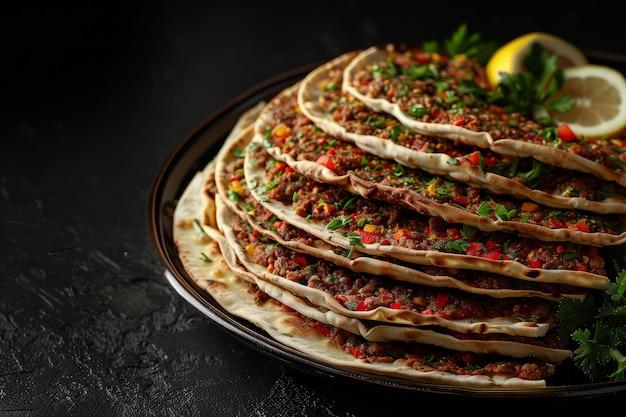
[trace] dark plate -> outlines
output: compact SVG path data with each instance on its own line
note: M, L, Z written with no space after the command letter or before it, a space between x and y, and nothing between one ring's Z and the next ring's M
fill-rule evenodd
M516 389L470 388L420 383L362 372L356 372L325 364L303 353L275 341L257 327L226 312L208 293L196 286L186 273L179 259L173 242L171 205L181 194L195 173L202 170L216 153L232 128L242 114L262 100L268 101L283 89L295 83L317 65L312 64L277 76L253 88L221 108L202 122L179 143L167 159L154 181L149 198L147 226L151 248L169 283L184 299L215 323L243 342L283 363L307 372L329 377L339 377L401 390L475 397L520 398L575 398L596 397L626 391L626 381L601 383L590 383L572 367L560 369L557 378L548 380L548 386L540 389ZM601 51L588 51L587 54L593 62L612 66L626 73L626 56L607 54Z

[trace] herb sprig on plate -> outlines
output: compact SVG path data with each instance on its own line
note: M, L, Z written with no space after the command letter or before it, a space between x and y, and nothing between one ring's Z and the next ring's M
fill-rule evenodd
M576 342L578 347L574 351L573 359L576 367L589 377L592 382L599 382L611 380L621 380L626 379L626 257L624 254L614 256L614 268L617 272L616 278L603 293L595 297L589 296L584 300L564 299L560 302L557 317L559 321L559 336L563 338L570 338Z

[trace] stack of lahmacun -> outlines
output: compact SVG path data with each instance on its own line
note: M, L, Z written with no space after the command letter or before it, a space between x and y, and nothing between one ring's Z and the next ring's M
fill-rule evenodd
M546 136L544 127L531 118L484 99L478 92L491 90L484 67L467 55L448 56L408 46L388 45L345 53L311 71L303 79L245 114L203 172L198 172L179 199L174 214L174 237L179 256L189 276L227 311L258 326L276 340L320 362L345 369L427 383L469 387L542 388L572 356L572 341L558 335L557 307L563 298L584 299L605 290L611 281L601 248L626 243L626 171L618 167L621 141L598 141L582 138L569 142Z

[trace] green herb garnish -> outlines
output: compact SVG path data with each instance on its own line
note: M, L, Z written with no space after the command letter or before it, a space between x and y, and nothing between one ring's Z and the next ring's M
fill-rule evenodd
M475 57L481 65L485 65L490 57L497 48L497 43L483 40L480 34L476 33L469 33L467 24L463 23L459 25L450 38L445 39L441 42L434 40L423 42L422 46L425 52L438 52L453 57L460 54L464 54L469 57Z
M534 110L539 108L562 112L567 111L574 103L574 98L559 93L565 80L562 70L558 69L558 55L551 54L537 43L531 45L529 53L524 59L525 70L514 74L503 73L499 83L491 97L490 101L501 104L508 113L520 113L528 116L533 114Z
M582 300L566 298L560 302L557 316L560 322L559 329L559 336L563 338L571 338L578 346L573 352L573 359L576 367L589 377L592 382L624 379L626 375L626 267L617 274L615 281L610 283L605 291L595 297L591 295ZM614 262L617 270L619 261L626 262L626 255L623 259L619 258Z

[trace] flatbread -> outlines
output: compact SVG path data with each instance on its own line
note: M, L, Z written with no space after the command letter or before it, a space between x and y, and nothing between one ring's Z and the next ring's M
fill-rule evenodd
M280 93L263 111L255 126L257 133L271 129L270 123L279 123L291 134L277 145L266 149L269 154L310 178L318 181L337 185L353 193L368 198L386 201L392 204L399 204L422 213L442 218L448 222L470 225L485 231L498 231L513 232L525 237L554 242L567 242L598 246L618 245L626 243L626 215L596 214L573 209L557 210L551 207L498 194L491 194L479 187L472 187L460 181L450 181L421 169L406 167L396 162L362 150L354 146L353 142L337 138L318 128L301 112L297 98L298 89L291 88ZM467 203L471 197L473 204Z
M495 298L480 296L449 289L443 289L417 285L391 280L380 275L360 274L308 255L286 249L276 250L266 262L255 261L257 251L270 252L270 247L276 247L275 242L271 241L261 244L260 239L255 239L255 243L241 237L243 227L245 233L246 224L239 224L232 219L236 216L228 209L220 211L218 205L218 222L231 247L235 248L239 259L246 269L262 279L269 281L301 297L309 299L313 304L348 316L366 320L410 326L439 326L465 333L503 333L528 337L544 336L552 324L541 320L547 320L554 314L549 310L556 308L556 304L547 300L519 298ZM373 285L378 292L401 294L393 297L370 296L368 291ZM342 280L341 288L319 283L334 278ZM522 311L514 312L521 305L528 306L526 320L522 315ZM398 298L405 299L401 306L394 307L392 301ZM448 297L448 302L439 304L439 297ZM494 311L501 311L502 315L491 317Z
M346 251L357 250L363 254L388 256L418 264L430 264L448 267L492 271L504 275L526 280L568 284L588 288L605 289L609 282L604 269L604 261L595 247L563 243L556 244L529 239L517 238L513 235L504 233L483 233L479 231L470 236L462 236L463 225L446 224L443 220L422 215L411 210L357 196L350 197L351 205L340 210L331 207L333 202L341 202L348 193L339 187L313 181L298 175L293 176L283 171L272 171L273 160L263 149L263 139L255 136L246 155L244 169L247 182L255 184L252 194L267 210L275 214L278 218ZM381 232L370 232L359 227L359 219L373 219L371 224L380 226ZM546 264L534 263L532 256L547 256ZM297 191L298 199L293 203L293 192L284 192L284 186ZM550 266L551 260L559 260L559 264ZM564 257L563 253L572 253L572 258ZM455 249L455 242L460 245L459 250ZM317 203L322 204L322 211L317 207ZM301 204L310 204L300 209Z
M287 275L278 275L277 267L270 273L268 267L283 262L289 262L289 256L295 256L296 262L312 262L303 268L310 269L313 281L326 280L324 276L316 276L320 270L333 270L327 275L341 277L344 286L350 286L347 281L353 279L355 287L362 281L367 281L362 290L376 282L378 292L383 292L383 286L394 285L392 281L362 274L354 274L313 257L287 250L268 265L256 263L250 252L273 247L276 243L266 239L265 245L236 237L242 232L238 227L245 224L232 221L235 215L217 199L219 222L229 244L228 249L234 251L244 268L260 279L255 282L267 281L286 292L293 294L326 312L335 312L337 317L358 319L363 324L356 328L348 328L351 332L360 334L369 341L397 341L427 343L457 350L471 351L477 353L496 353L516 357L536 356L544 360L561 361L571 356L571 351L566 348L568 342L556 339L554 332L549 339L546 334L550 324L546 322L526 321L521 317L522 310L519 305L524 305L524 313L533 320L540 319L539 315L551 316L549 304L555 307L554 303L529 298L493 299L457 292L452 296L450 292L423 286L395 284L394 293L402 286L407 287L413 296L423 298L429 293L450 295L449 304L476 303L473 311L478 311L479 297L488 305L499 305L492 310L506 311L508 303L514 316L514 307L518 308L516 318L506 317L471 317L456 319L444 318L443 309L435 311L428 307L429 313L405 310L398 307L377 307L372 310L358 309L354 312L349 306L371 298L333 292L330 288L323 290L316 286L303 284L294 268L287 268ZM343 305L339 302L342 298L351 298ZM535 310L531 311L529 305L535 303ZM454 337L459 332L463 333L462 338Z
M544 163L582 172L590 173L606 181L613 181L626 187L626 172L621 167L613 168L603 165L624 151L611 143L587 142L580 140L570 144L562 143L558 148L544 144L538 134L531 138L529 134L533 128L527 128L514 137L510 136L512 129L497 137L492 134L497 130L472 124L472 129L467 128L473 118L465 117L466 127L449 123L445 125L452 133L447 137L483 134L488 145L495 152L523 157L532 157ZM417 129L423 128L424 122L409 114L405 104L411 102L410 94L399 101L390 100L388 96L381 94L381 90L374 90L365 85L362 75L369 76L369 66L386 67L389 61L395 58L405 60L405 52L390 44L385 47L371 47L352 59L345 69L342 88L371 108L392 114L400 120L404 125ZM490 126L497 126L500 121L499 114L505 114L507 118L514 115L507 115L503 110L499 113L491 112L494 120L489 121ZM542 127L520 115L517 125L535 124L537 130ZM392 79L383 71L377 71L377 75L382 73L384 81ZM453 82L463 77L446 76L446 80ZM420 94L427 95L423 85ZM411 91L413 85L408 85L407 91ZM586 148L586 152L580 152L581 148ZM480 112L475 116L480 119ZM489 105L483 102L485 108ZM598 159L604 162L599 164Z
M539 281L530 282L497 274L490 271L468 270L403 262L389 257L358 256L358 252L349 258L337 252L336 246L284 222L280 228L276 228L267 220L273 216L252 196L242 171L245 151L248 147L254 132L248 128L238 139L223 147L222 156L216 162L216 188L230 211L243 218L257 234L262 234L284 246L296 251L308 253L318 258L328 260L341 267L360 273L371 273L383 275L398 280L417 284L443 288L455 288L470 293L487 295L498 298L511 297L536 297L557 301L565 297L583 299L589 292L579 287L546 283Z
M494 135L459 117L442 114L429 119L411 116L389 98L363 95L354 82L368 63L370 50L349 52L310 73L304 80L283 90L270 103L260 103L240 120L205 169L195 175L182 194L174 212L173 239L187 276L230 314L251 323L278 342L313 361L346 370L430 384L476 388L540 388L572 354L571 341L558 338L557 305L565 297L584 298L607 287L610 282L598 247L623 243L624 224L612 220L626 212L626 194L620 175L565 146L548 155L547 147L508 142L512 137ZM324 161L320 150L307 146L306 139L338 151L352 151L377 163L398 164L397 176L408 182L419 182L417 168L429 173L439 185L455 180L462 195L494 193L493 203L522 209L518 198L555 208L582 210L581 218L602 223L593 231L571 230L577 223L567 220L566 231L537 221L540 228L523 225L520 217L477 219L477 213L435 200L397 182L372 181L367 172L339 163L333 170L329 150ZM486 164L486 160L527 167L535 164L556 177L577 172L548 190L545 180L538 189L529 187L530 181L510 179ZM454 86L457 77L469 77L482 84L484 69L471 60L434 64ZM330 117L333 100L343 101L337 111L349 117L362 109L362 116L390 123L386 128L349 130L341 120ZM565 188L584 183L581 195L566 195ZM609 144L595 154L610 157L613 150ZM391 57L401 66L411 55ZM322 91L334 85L342 94ZM587 193L596 185L597 195ZM537 159L533 153L547 153Z
M297 92L300 108L305 115L322 129L332 135L354 143L364 151L398 162L407 167L416 168L498 194L510 195L523 200L527 199L554 208L586 210L597 213L626 213L626 188L616 183L606 183L586 170L572 178L572 170L558 167L562 164L542 165L530 163L532 152L540 152L536 148L521 150L526 147L525 142L518 141L519 153L511 152L515 145L507 145L506 152L500 140L495 144L482 133L477 135L464 128L447 124L426 123L407 116L398 105L389 102L384 98L368 98L356 92L344 75L358 70L355 55L347 53L313 70L303 79ZM540 170L537 186L523 180L523 176L509 177L509 172L524 173ZM492 166L480 167L475 162L478 154L485 160L496 161ZM259 123L266 123L272 117L261 115ZM363 53L372 54L376 51L382 55L383 51L370 49ZM541 153L551 152L552 148L542 146ZM342 84L344 89L340 90L328 87ZM493 170L497 163L504 166L498 171ZM286 92L282 98L283 102L290 100ZM561 154L556 154L551 160L563 158ZM263 127L258 125L258 133L263 132Z
M327 365L378 375L396 377L417 382L480 388L504 387L509 388L540 388L546 385L545 378L553 373L553 366L549 366L538 360L530 359L523 361L495 355L497 362L490 362L493 353L465 355L471 363L441 371L441 364L449 364L455 353L434 347L424 353L417 343L389 342L392 344L381 343L381 348L403 348L406 352L402 357L389 360L389 356L362 356L361 349L355 342L366 343L366 339L334 325L342 324L348 328L358 329L360 322L309 306L283 289L263 280L260 288L250 281L250 276L245 270L233 264L232 252L225 250L223 254L218 248L227 249L228 245L219 232L205 224L198 225L205 216L206 201L202 198L207 172L203 172L194 177L179 199L174 215L174 240L186 271L195 283L203 289L231 314L253 323L273 338L284 345L298 350L311 359ZM350 339L352 345L351 350L344 350L336 341ZM533 379L524 379L516 375L524 375L524 370L533 368ZM306 313L306 316L276 300L287 302ZM435 360L430 364L418 358L426 354ZM508 369L508 374L493 375L494 369ZM261 287L263 294L278 297L269 299L258 292ZM377 332L376 328L365 331L373 335ZM539 369L544 369L540 377L534 373ZM203 254L211 257L212 262L208 262ZM210 163L206 171L210 171L214 165ZM486 344L476 342L477 347ZM309 317L317 317L320 322Z

